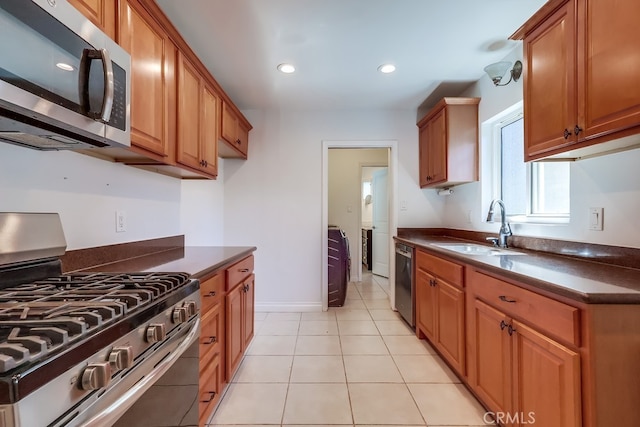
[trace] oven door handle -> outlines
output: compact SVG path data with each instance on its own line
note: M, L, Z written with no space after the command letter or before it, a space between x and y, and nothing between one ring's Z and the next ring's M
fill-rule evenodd
M178 347L167 357L158 364L152 373L146 376L121 396L109 406L100 411L100 413L81 424L82 426L101 427L111 426L171 367L174 363L189 347L198 338L200 330L200 318L198 317L188 334Z

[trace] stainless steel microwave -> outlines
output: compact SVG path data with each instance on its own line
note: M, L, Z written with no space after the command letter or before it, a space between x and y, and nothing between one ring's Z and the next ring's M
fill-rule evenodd
M130 147L130 55L93 24L65 0L0 0L0 139L15 144L43 150L73 149L114 146L119 147Z

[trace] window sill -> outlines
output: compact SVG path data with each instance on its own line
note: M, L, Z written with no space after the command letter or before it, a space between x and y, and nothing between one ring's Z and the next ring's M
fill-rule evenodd
M570 222L570 218L568 215L558 216L546 216L524 215L514 215L506 217L509 223L516 224L520 224L527 225L525 224L540 225L568 225Z

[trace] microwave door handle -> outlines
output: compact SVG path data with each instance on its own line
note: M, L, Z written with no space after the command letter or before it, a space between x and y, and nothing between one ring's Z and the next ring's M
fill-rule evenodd
M114 80L112 64L109 53L106 49L97 50L91 49L85 49L82 56L79 73L80 101L82 109L87 116L95 120L100 120L106 123L110 120L113 105L114 95ZM89 81L91 65L92 61L100 58L103 64L104 76L104 90L102 107L100 113L92 112L91 110L89 92Z
M100 49L103 64L104 74L104 95L102 109L100 116L101 120L106 123L110 120L111 116L114 98L114 78L112 62L110 58L110 55L107 49Z

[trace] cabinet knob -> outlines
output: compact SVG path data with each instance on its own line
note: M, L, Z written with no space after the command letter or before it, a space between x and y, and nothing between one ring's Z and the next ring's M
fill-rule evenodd
M244 269L239 269L239 272L244 273L246 273L250 271L248 268L242 268Z
M215 392L211 391L213 392L207 392L206 395L208 396L201 400L202 403L207 403L211 401L215 398L216 394L216 392Z
M213 297L217 295L216 291L210 291L210 292L204 295L204 297Z
M501 301L509 303L516 303L516 300L508 298L508 297L504 295L500 295L499 298Z
M240 139L236 139L235 143L236 142L239 146L241 144L241 140Z
M204 166L207 167L208 165L208 161L204 160Z
M511 337L516 331L516 330L512 325L508 325L508 333Z
M505 327L507 327L507 323L503 320L500 322L500 326L501 330L504 330Z
M208 345L212 344L218 341L216 336L209 336L206 341L203 342L203 344Z
M577 136L583 129L581 128L577 125L575 125L574 130L575 135Z
M568 139L568 138L571 134L571 132L567 129L565 129L564 132L564 139Z

